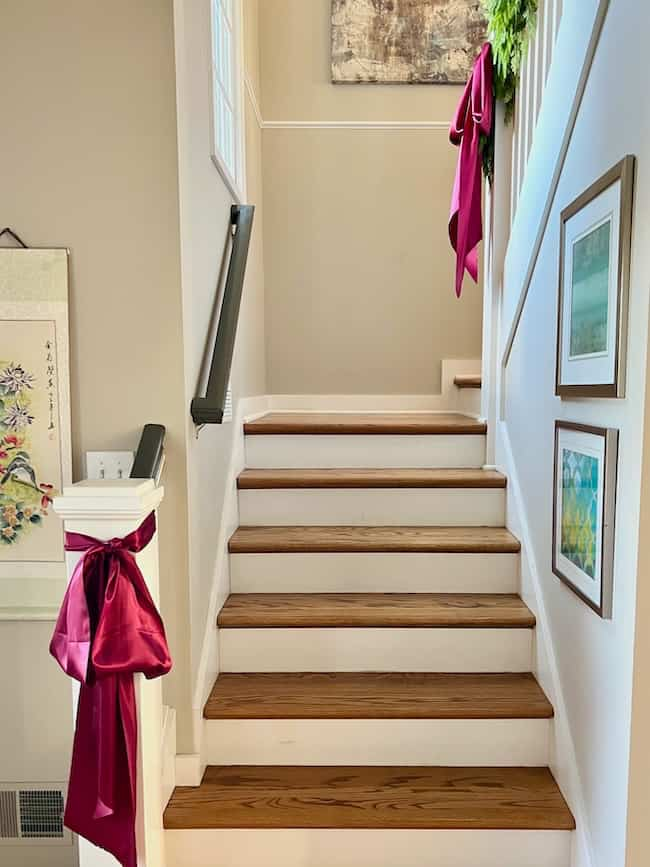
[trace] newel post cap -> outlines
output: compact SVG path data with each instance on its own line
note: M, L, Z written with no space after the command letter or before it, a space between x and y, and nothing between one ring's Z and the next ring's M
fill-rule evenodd
M164 488L156 486L152 479L121 479L119 480L85 480L65 487L61 496L55 497L53 505L54 510L64 521L89 519L94 520L138 521L158 507L164 496Z

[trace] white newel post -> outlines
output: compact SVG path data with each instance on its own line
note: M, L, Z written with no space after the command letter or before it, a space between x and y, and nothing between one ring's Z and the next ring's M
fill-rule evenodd
M164 489L156 486L153 480L124 479L100 481L83 481L65 488L62 496L55 498L54 508L64 521L65 531L89 535L102 540L124 537L136 529L151 511L156 510L164 496ZM147 680L139 673L135 678L138 727L138 775L136 833L139 867L165 867L161 793L162 773L162 678ZM135 557L155 604L159 608L159 573L158 536L157 531L149 544ZM84 840L79 839L79 867L114 867L117 863L113 857ZM67 573L71 576L80 554L68 552L66 556ZM75 681L73 689L75 713L79 690Z

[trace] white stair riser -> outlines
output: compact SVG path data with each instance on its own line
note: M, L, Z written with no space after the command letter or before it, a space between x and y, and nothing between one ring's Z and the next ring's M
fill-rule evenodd
M456 830L359 830L337 829L284 829L262 830L237 829L215 830L166 831L167 867L292 867L480 867L569 867L572 834L564 831Z
M230 556L231 589L233 593L285 592L387 592L516 593L519 587L519 554L409 553L300 553L272 554L235 554Z
M481 389L458 389L457 404L458 411L466 414L479 416L481 409Z
M240 524L249 526L334 525L383 526L389 525L492 526L503 526L505 519L505 489L406 489L297 489L241 490L239 494Z
M395 719L268 719L260 720L237 719L233 720L209 720L204 723L206 759L209 765L383 765L497 766L544 766L548 764L550 719L463 720Z
M249 468L419 468L430 467L475 468L483 466L485 462L485 436L481 435L254 435L245 437L246 463Z
M526 672L531 670L532 656L532 629L400 628L320 628L255 628L219 629L219 637L221 670L225 672L331 672L342 671L467 672Z

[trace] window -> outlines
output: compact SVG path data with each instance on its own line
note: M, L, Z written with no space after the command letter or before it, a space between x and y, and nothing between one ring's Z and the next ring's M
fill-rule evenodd
M242 63L241 28L241 0L211 0L212 13L212 159L232 194L240 204L244 198L244 166L241 71Z

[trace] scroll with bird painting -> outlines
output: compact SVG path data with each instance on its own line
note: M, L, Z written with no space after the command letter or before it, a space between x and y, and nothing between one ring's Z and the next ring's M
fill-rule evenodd
M0 248L0 607L57 606L65 586L64 540L62 522L53 512L52 500L71 479L70 410L68 344L68 256L66 250L49 249Z

